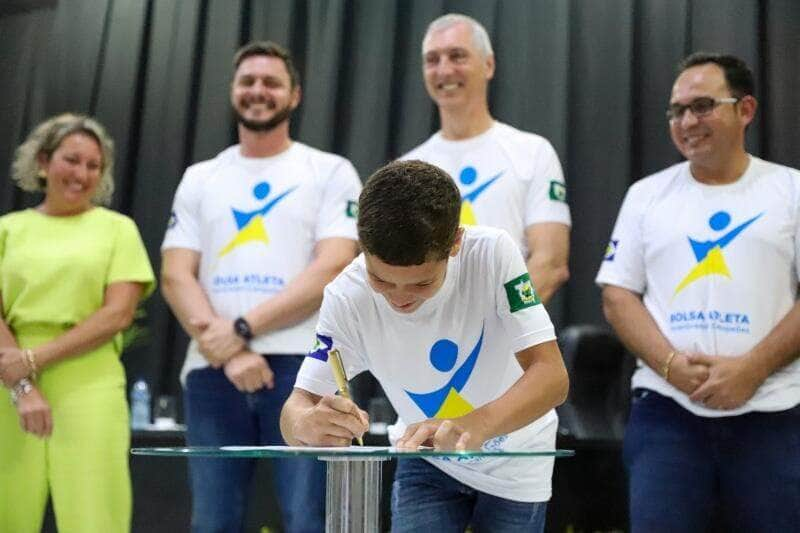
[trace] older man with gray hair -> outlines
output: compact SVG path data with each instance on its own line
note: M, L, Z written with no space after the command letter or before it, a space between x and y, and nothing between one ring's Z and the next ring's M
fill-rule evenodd
M495 59L490 39L484 27L473 18L460 14L447 14L433 21L429 26L422 43L423 73L427 91L438 107L441 130L400 159L419 159L439 166L452 175L462 195L461 225L485 225L507 230L522 252L538 295L545 304L568 278L569 233L571 221L562 169L556 152L546 139L495 120L490 113L488 103L488 85L495 72Z

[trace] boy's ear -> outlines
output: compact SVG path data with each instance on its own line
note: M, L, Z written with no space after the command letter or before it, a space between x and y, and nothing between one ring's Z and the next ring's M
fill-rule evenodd
M463 239L464 231L463 227L459 226L457 230L456 237L450 251L450 256L453 257L459 252Z

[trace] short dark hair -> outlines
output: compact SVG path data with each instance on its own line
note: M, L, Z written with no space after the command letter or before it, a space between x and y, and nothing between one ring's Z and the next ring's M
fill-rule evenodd
M379 169L369 177L359 198L358 233L361 245L365 252L375 256L385 263L396 266L420 265L426 262L447 259L457 236L461 206L460 193L453 179L443 170L433 165L421 161L411 160L391 163Z
M755 83L753 74L745 62L741 59L735 56L716 53L700 52L695 52L682 60L678 66L678 74L692 67L712 63L717 65L723 70L726 82L733 96L739 98L749 95L755 95Z
M292 89L296 88L300 83L300 77L289 51L285 48L271 41L252 41L239 48L234 57L233 61L234 73L246 58L259 55L274 57L281 59L284 63L289 74Z

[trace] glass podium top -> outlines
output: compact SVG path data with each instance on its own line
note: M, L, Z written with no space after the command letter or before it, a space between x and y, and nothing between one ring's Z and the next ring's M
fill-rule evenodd
M131 449L132 455L200 457L235 458L266 458L311 457L334 459L364 460L377 459L430 457L465 458L491 457L500 458L516 457L520 458L547 457L567 457L575 455L573 450L489 450L451 451L435 450L429 447L422 447L417 450L407 451L385 446L316 447L290 446L225 446L219 447L191 446L189 447L152 447Z

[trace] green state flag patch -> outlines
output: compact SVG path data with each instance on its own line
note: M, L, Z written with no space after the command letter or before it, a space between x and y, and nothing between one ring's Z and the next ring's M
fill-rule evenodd
M511 312L515 312L541 303L541 301L536 293L528 273L525 273L504 284Z
M567 202L567 192L565 184L561 182L553 179L550 183L549 194L550 199L556 201Z
M346 208L346 216L353 218L357 218L358 214L358 203L352 200L348 200Z

